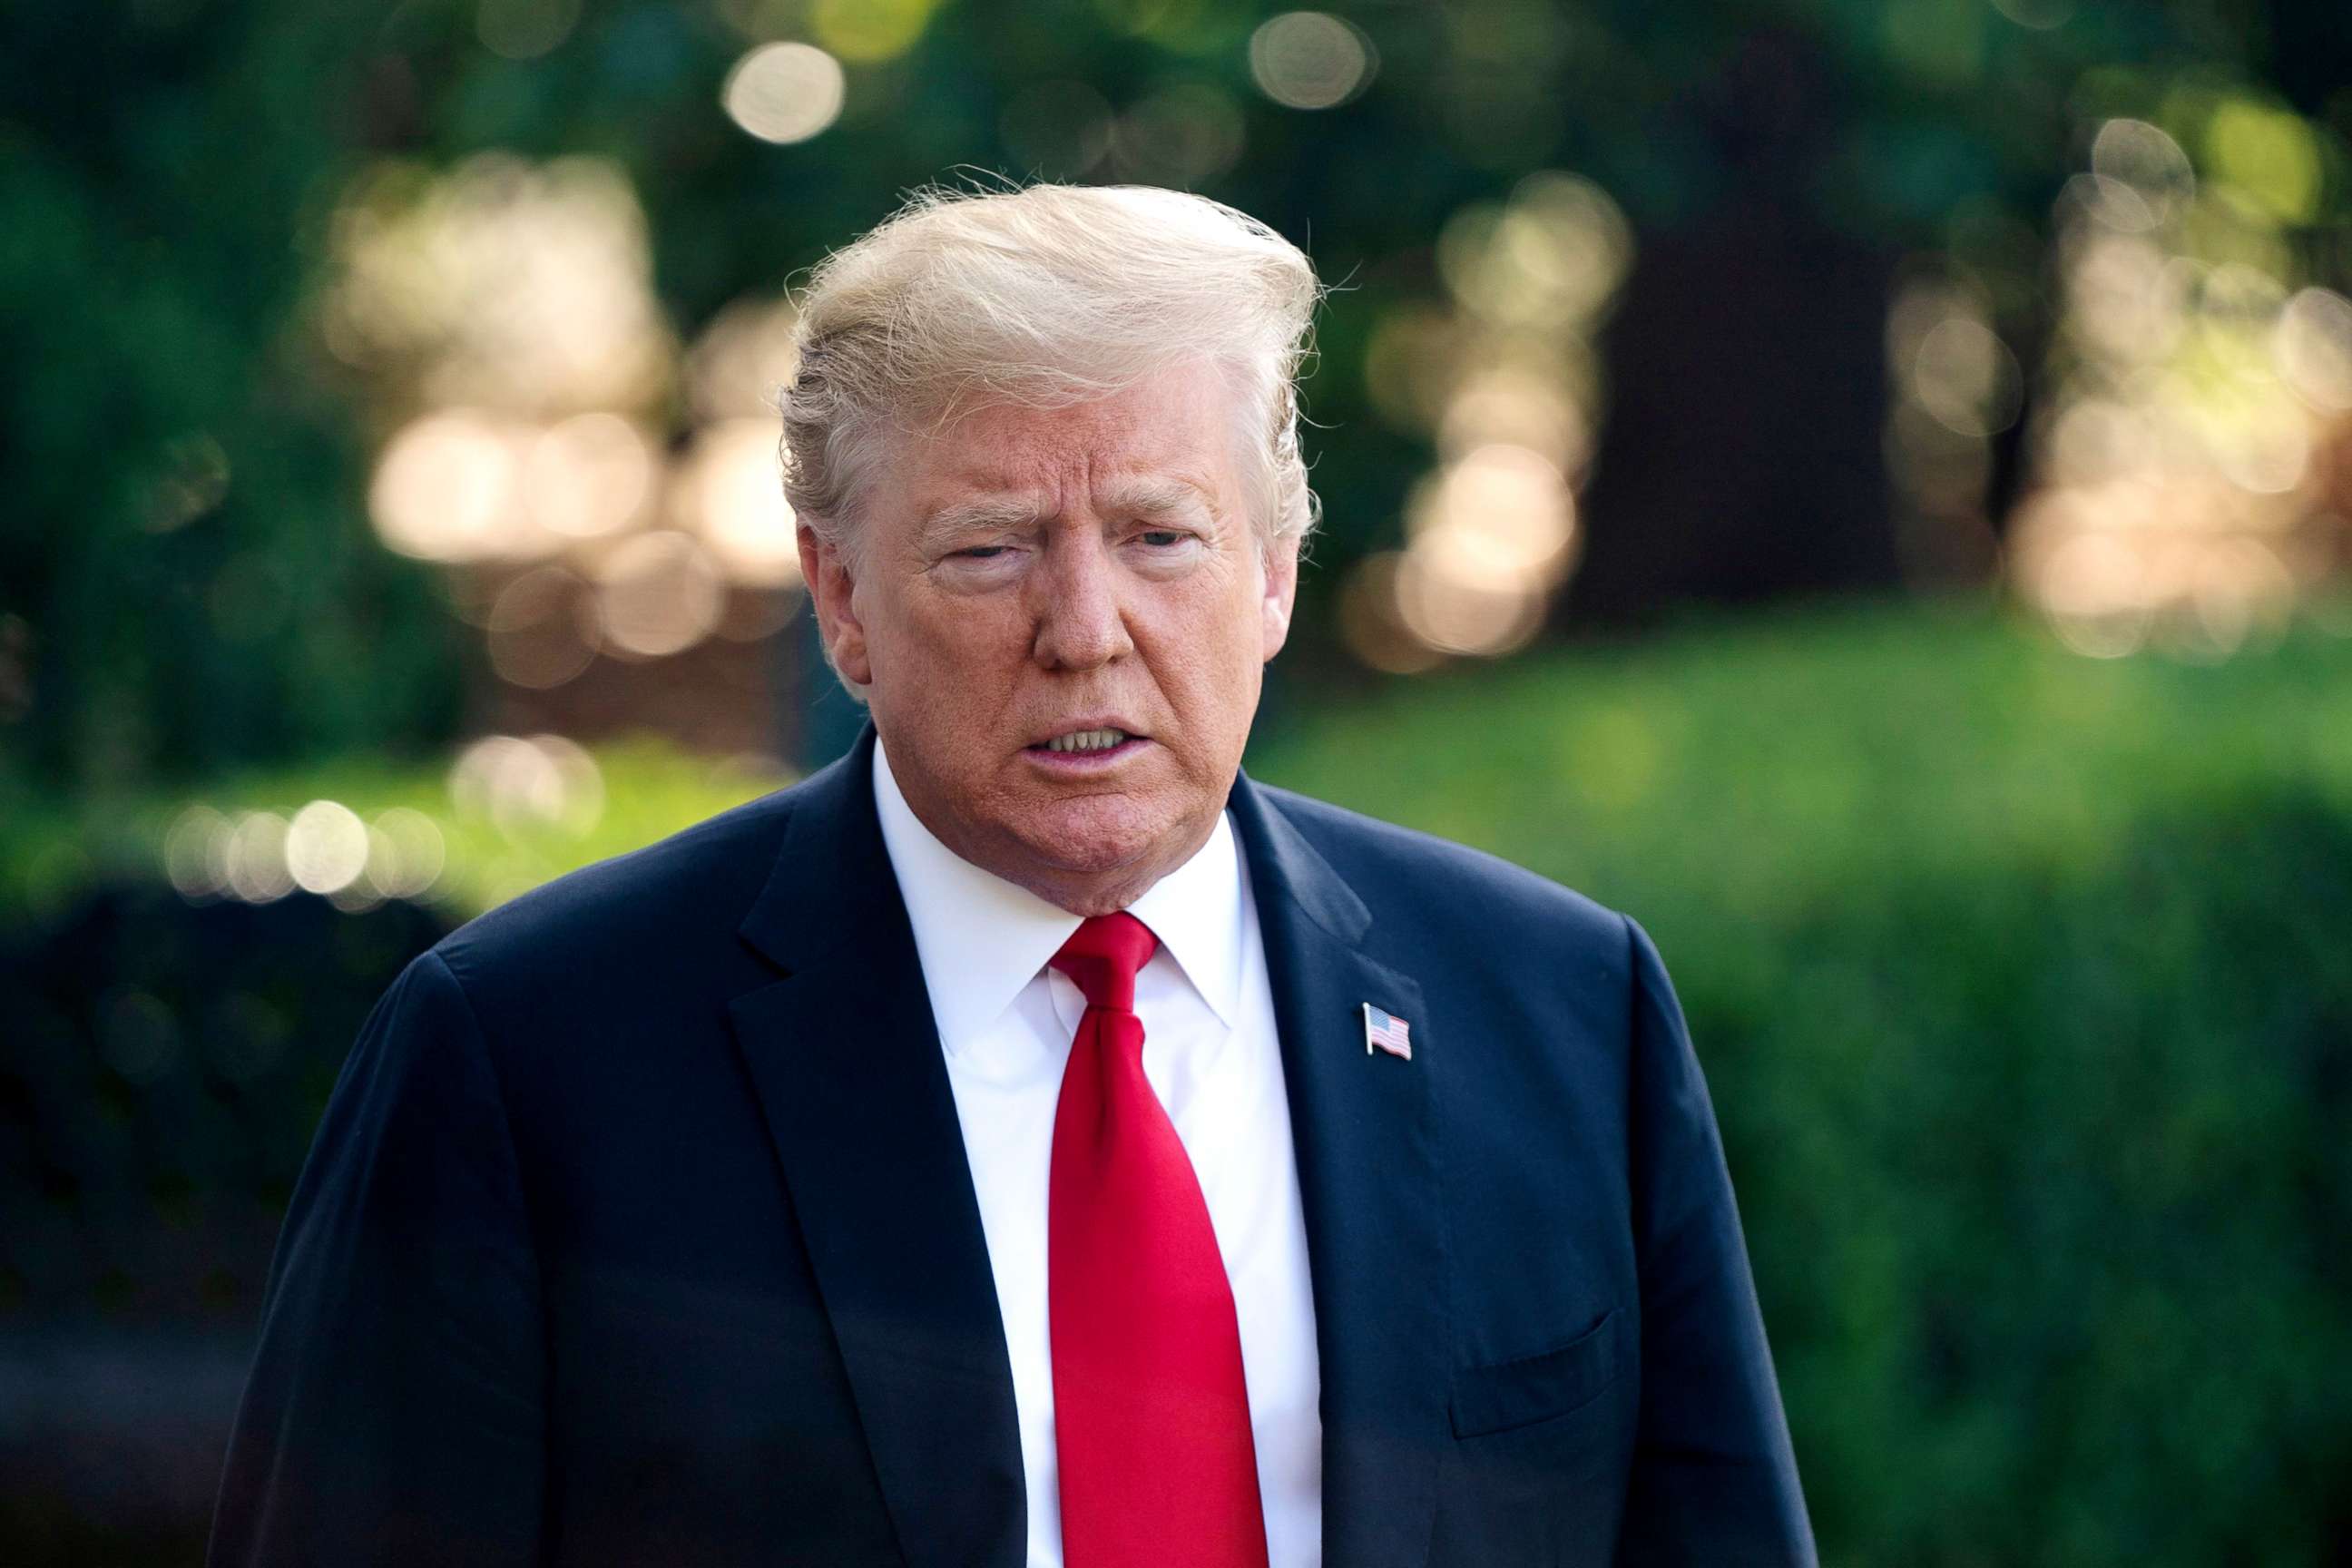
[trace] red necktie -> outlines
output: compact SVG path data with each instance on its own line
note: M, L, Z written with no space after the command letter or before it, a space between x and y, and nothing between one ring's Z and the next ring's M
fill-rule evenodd
M1052 961L1087 997L1059 1091L1051 1155L1048 1242L1049 1308L1064 1557L1067 1568L1265 1568L1267 1559L1235 1308L1206 1205L1188 1155L1142 1068L1143 1027L1133 1010L1135 975L1159 945L1153 933L1131 914L1088 918Z

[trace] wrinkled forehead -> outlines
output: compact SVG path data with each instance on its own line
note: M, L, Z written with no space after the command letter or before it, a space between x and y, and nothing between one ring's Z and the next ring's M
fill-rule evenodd
M1204 508L1218 513L1238 509L1236 398L1229 376L1209 362L1194 362L1105 396L1044 407L1006 401L971 401L950 415L902 429L893 458L877 477L877 512L923 520L950 508L1009 507L1048 517L1081 505L1156 516Z

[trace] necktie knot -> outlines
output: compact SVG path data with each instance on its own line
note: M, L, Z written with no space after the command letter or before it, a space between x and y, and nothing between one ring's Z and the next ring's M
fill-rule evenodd
M1146 924L1128 912L1087 918L1049 963L1078 986L1090 1006L1133 1013L1136 974L1158 949L1158 939Z

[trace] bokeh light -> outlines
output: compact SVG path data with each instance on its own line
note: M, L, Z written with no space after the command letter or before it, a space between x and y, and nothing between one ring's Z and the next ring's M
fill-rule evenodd
M315 318L328 349L362 378L378 406L401 413L380 447L369 486L369 513L382 540L395 552L440 564L450 608L482 632L499 706L545 723L614 704L644 706L640 724L684 728L664 680L632 680L617 668L681 655L713 636L750 643L777 635L799 605L797 549L777 469L777 395L794 373L793 305L776 293L744 295L714 310L687 350L654 296L644 214L626 175L607 161L574 158L541 164L496 153L467 159L444 174L389 162L369 169L335 208L331 273ZM212 585L227 636L249 637L293 613L291 588L233 561ZM757 48L742 62L739 102L781 114L774 94L815 57L834 78L840 67L809 46L785 43ZM740 705L765 689L764 663L736 658L694 706ZM205 504L226 483L193 447L182 489ZM543 711L526 699L564 689L563 702Z
M1600 415L1601 382L1592 339L1633 260L1633 228L1615 202L1591 179L1549 169L1523 176L1505 202L1476 202L1456 211L1439 235L1435 258L1452 309L1413 303L1389 310L1372 327L1363 368L1372 407L1398 428L1434 437L1441 466L1414 487L1405 510L1406 548L1361 560L1341 592L1341 633L1360 661L1393 674L1427 668L1436 656L1498 657L1527 646L1579 558L1576 488L1587 469Z
M2328 289L2297 284L2300 265L2282 226L2304 208L2302 154L2310 128L2284 110L2176 94L2179 116L2205 129L2184 139L2145 119L2107 118L2090 142L2090 171L2071 180L2058 205L2059 335L2030 435L2032 485L2009 521L2009 574L2071 647L2109 658L2157 647L2183 658L2215 659L2280 634L2298 600L2333 574L2338 521L2323 490L2328 422L2352 405L2352 306ZM1923 359L1917 390L1924 404L1938 403ZM1982 354L1959 354L1952 363L1962 373L1982 367ZM2202 178L2183 146L2202 149ZM1979 378L1961 373L1949 384L1964 391Z
M232 823L222 841L222 885L240 899L254 903L272 902L292 891L296 881L287 861L288 821L281 814L258 809L239 815Z
M1338 106L1362 92L1377 69L1377 54L1360 30L1342 18L1324 12L1292 12L1269 19L1255 29L1249 42L1249 61L1254 79L1269 99L1290 109L1318 110Z
M2316 411L2329 415L2352 411L2352 300L2326 288L2311 287L2298 290L2282 308L2273 333L2273 352L2281 379Z
M1905 413L1914 408L1974 449L1986 439L2008 428L2018 417L2023 399L2023 375L2015 354L1992 329L1989 306L1980 292L1944 277L1916 279L1899 290L1889 311L1886 340L1890 382L1897 398L1889 416L1902 431ZM1922 443L1906 437L1901 444L1906 450L1920 449Z
M2221 106L2207 124L2206 153L2217 177L2252 198L2283 224L2304 224L2315 215L2322 186L2322 163L2318 143L2309 124L2293 111L2237 99Z
M1544 600L1538 592L1456 570L1460 561L1450 555L1409 549L1398 565L1395 584L1399 615L1404 626L1427 647L1446 654L1493 657L1514 651L1530 640L1541 619Z
M552 535L591 539L620 531L644 517L655 492L656 458L647 435L621 416L599 411L572 416L538 434L528 444L519 474L526 504L536 525Z
M196 900L219 895L226 889L225 842L232 824L216 809L200 805L186 808L174 818L165 836L163 858L164 874L182 898Z
M1480 447L1423 483L1408 507L1409 554L1426 571L1487 591L1539 596L1567 574L1575 523L1573 494L1558 468L1545 456L1524 447L1497 443Z
M450 796L461 815L487 818L509 836L550 827L575 837L592 832L604 810L603 773L586 750L561 735L543 733L527 737L495 734L474 742L462 752L451 770Z
M798 585L801 576L793 515L782 493L777 426L765 419L733 419L704 427L681 468L674 493L676 523L699 537L728 580L749 586L773 588Z
M408 807L394 807L382 812L370 826L365 875L370 885L383 897L415 900L425 896L436 886L446 862L446 844L439 825L425 814Z
M446 858L441 828L427 816L405 807L390 808L369 823L343 803L321 799L310 803L289 816L266 810L226 814L207 805L193 805L176 815L164 833L161 858L163 873L181 898L199 903L225 897L257 903L268 903L297 890L339 897L339 907L356 910L389 898L421 899L436 885Z
M596 568L596 608L604 643L625 658L649 658L678 653L711 634L723 608L724 577L709 550L696 538L680 531L666 528L636 535L618 545Z
M536 525L523 500L520 471L530 436L519 426L468 409L426 415L406 426L387 445L377 465L369 493L370 513L385 545L402 553L431 561L456 562L531 554Z
M2007 428L2016 418L2021 397L2021 377L2015 357L1997 335L1982 322L1956 316L1940 321L1922 338L1912 368L1912 390L1923 407L1949 428L1965 435L1989 437Z
M747 133L768 142L785 144L807 141L828 128L840 114L845 98L846 79L839 61L823 49L803 42L765 44L748 52L732 68L722 88L721 101L730 118Z
M922 37L940 0L815 0L810 11L812 28L823 46L843 58L868 63L892 59L908 51Z
M583 674L593 660L601 627L587 583L578 574L559 565L544 565L524 572L505 584L495 596L486 624L488 656L499 678L527 689L549 689L562 685Z
M1581 471L1591 456L1591 432L1587 415L1561 377L1522 363L1489 363L1465 375L1445 405L1436 431L1441 456L1456 461L1475 449L1496 444L1524 449L1540 456L1552 469L1572 476Z
M1620 285L1633 251L1630 228L1615 203L1591 181L1576 174L1548 171L1526 176L1507 205L1478 204L1464 209L1448 221L1438 240L1438 262L1449 289L1464 308L1503 325L1559 330L1590 316Z
M485 47L505 58L519 60L535 59L551 52L570 36L580 19L580 0L480 0L477 19L477 33Z
M1437 667L1445 658L1404 624L1398 601L1397 580L1403 555L1400 551L1374 552L1360 561L1343 585L1339 605L1339 628L1345 644L1356 658L1371 668L1396 675L1414 675Z
M295 813L288 827L284 847L289 874L296 886L313 893L330 893L342 889L359 879L367 866L369 844L367 827L358 815L347 806L330 800L313 801Z
M521 413L635 408L659 393L674 348L650 289L651 259L644 214L626 174L606 160L572 156L540 165L496 152L479 154L439 176L395 161L376 165L361 179L336 211L332 225L333 282L323 302L320 326L330 349L415 405L473 405Z
M1190 190L1223 175L1239 161L1244 147L1244 121L1239 105L1223 89L1202 82L1179 82L1139 99L1116 118L1111 133L1111 158L1126 179Z
M2189 160L2176 141L2162 129L2145 121L2119 117L2102 125L2093 142L2090 160L2097 208L2105 221L2118 228L2135 232L2152 228L2176 216L2195 191L2196 180Z
M695 415L705 422L744 417L773 421L780 416L779 396L797 372L797 355L793 339L796 312L788 299L754 297L733 300L716 314L696 340L687 356L687 389Z

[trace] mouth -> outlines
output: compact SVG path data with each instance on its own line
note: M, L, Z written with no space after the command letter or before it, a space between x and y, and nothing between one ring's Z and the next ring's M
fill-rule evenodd
M1024 753L1055 772L1088 771L1111 765L1141 751L1151 743L1148 737L1114 725L1095 725L1067 730L1025 748Z

